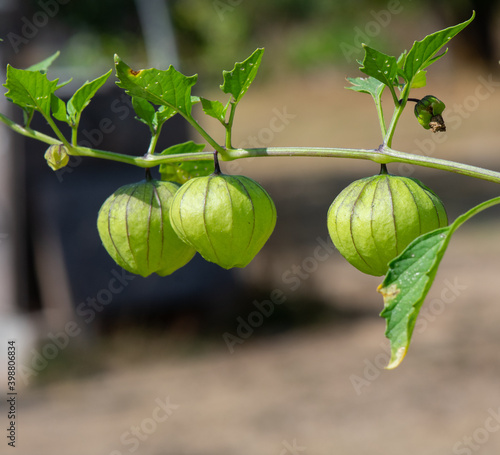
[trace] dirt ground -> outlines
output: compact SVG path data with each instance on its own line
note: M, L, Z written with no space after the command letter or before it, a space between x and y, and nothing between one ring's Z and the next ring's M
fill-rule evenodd
M375 290L381 279L362 275L333 253L316 267L294 292L282 274L311 257L319 237L327 239L323 222L328 205L344 182L378 171L375 164L350 160L270 159L238 162L237 171L259 179L276 199L281 232L241 275L250 283L284 291L286 297L301 295L329 303L344 311L358 310L361 317L312 325L272 336L251 336L230 353L222 337L188 354L182 346L187 341L170 336L122 335L97 352L104 366L79 377L46 380L21 390L18 426L18 448L11 452L26 455L115 455L133 453L144 455L362 455L425 455L466 454L497 455L500 451L500 314L498 284L500 248L498 233L498 210L461 228L452 241L420 317L408 356L394 372L382 369L388 360L384 321L377 317L383 302ZM381 142L374 109L368 96L344 90L346 74L335 71L292 79L282 84L263 84L250 90L238 116L236 145L254 135L264 145L375 147ZM417 126L410 110L403 118L393 147L499 169L498 153L498 76L487 71L472 73L458 72L451 62L432 73L426 93L434 93L447 102L453 120L448 132L438 139ZM443 197L452 219L475 202L498 194L495 185L461 177L443 178L442 171L402 168L395 165L389 170L423 179ZM270 134L273 119L289 113L283 128Z

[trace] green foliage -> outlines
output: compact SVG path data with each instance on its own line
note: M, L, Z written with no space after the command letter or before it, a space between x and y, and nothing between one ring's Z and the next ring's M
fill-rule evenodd
M398 70L398 66L396 57L387 55L369 47L369 46L364 45L365 55L360 70L364 73L379 81L390 89L397 101L397 97L394 92L394 87L397 83L396 77Z
M206 114L216 119L223 124L225 124L227 112L231 102L230 99L224 106L220 101L216 100L209 100L205 98L200 98L202 104L203 110Z
M390 262L388 274L377 290L384 296L384 309L380 314L387 320L386 336L391 342L391 359L387 368L391 369L397 367L406 355L418 314L430 289L436 275L439 266L454 232L465 222L481 211L500 203L500 196L480 204L458 218L450 225L420 236L409 245L402 254Z
M136 97L132 97L132 105L137 115L137 119L149 126L151 133L155 134L167 120L175 115L176 111L172 108L163 104L156 109L150 102L143 98Z
M369 94L373 97L376 102L380 99L383 92L386 86L385 84L377 79L372 77L366 78L356 77L358 78L349 78L348 76L347 81L352 85L345 88L355 91Z
M224 83L221 85L221 89L224 93L233 95L234 103L238 103L242 98L255 78L263 57L264 49L257 49L247 59L242 62L235 64L233 70L229 71L223 71L223 75Z
M7 68L7 79L4 85L9 91L4 95L17 105L26 110L34 110L39 112L46 117L50 117L52 96L58 88L58 79L50 81L45 73L37 71L21 70L8 65Z
M235 63L233 70L229 71L223 70L223 76L224 82L220 87L223 92L232 96L225 105L219 101L213 101L205 98L201 98L203 110L206 114L218 120L224 125L232 126L226 123L227 110L231 107L232 114L236 106L243 97L251 84L255 78L263 57L264 49L256 49L245 61Z
M152 137L147 152L136 157L78 146L78 128L82 114L100 88L109 80L112 70L82 85L66 103L55 94L65 84L48 77L48 69L59 54L55 54L24 70L7 66L6 96L24 111L25 125L19 125L1 113L0 120L16 132L52 145L46 156L50 166L56 170L65 164L71 155L92 157L113 160L147 168L158 166L163 181L170 181L175 187L198 178L197 182L232 181L231 177L208 178L214 171L214 156L225 160L261 156L324 156L368 159L380 164L402 162L437 168L500 183L500 173L464 164L399 152L391 148L393 136L400 117L408 101L420 101L409 98L411 89L425 87L427 68L446 54L445 46L474 19L474 13L469 20L429 35L420 41L415 41L412 47L396 56L381 52L368 45L363 45L364 55L360 69L366 77L347 78L350 90L369 94L375 102L383 139L383 144L370 150L335 148L328 149L280 148L233 149L231 139L236 108L254 80L263 58L264 49L258 48L246 59L235 64L232 70L223 72L222 94L229 96L225 101L213 100L192 94L198 75L186 76L171 66L165 70L155 68L134 70L115 54L115 69L118 85L130 95L137 119L149 128ZM385 306L381 314L387 321L386 335L391 343L390 369L399 365L408 349L418 313L430 288L452 235L460 225L482 210L500 202L500 197L479 205L460 217L448 227L438 229L417 238L396 258L389 265L389 271L379 289L384 298ZM243 245L228 245L226 237L219 238L222 217L216 209L211 214L213 234L218 240L218 249L206 256L225 267L245 265L261 247L274 227L275 209L266 212L267 227L255 222L255 229L265 231L261 238L241 260L233 261L233 253L242 249ZM158 153L154 153L163 124L176 114L181 115L200 136L204 143L190 141L174 145ZM225 133L225 144L220 144L199 125L192 111L198 103L202 111L219 122ZM428 95L421 103L416 116L427 115L422 121L427 125L427 117L442 113L445 104ZM247 219L233 203L244 196L236 193L224 204L235 212L234 224L243 233L254 220ZM54 136L45 135L30 128L30 122L35 112L41 114L53 130ZM394 109L390 122L386 125L381 99L386 86L392 95ZM129 268L144 274L155 272L162 274L171 273L164 266L149 268L146 263ZM67 139L54 120L65 123L71 129L71 137ZM430 99L435 109L423 115L420 108ZM307 11L307 1L295 0L296 11ZM117 237L126 246L125 225L121 225ZM136 234L134 246L141 250L141 227ZM196 213L190 214L203 229L205 220ZM176 8L185 8L187 4L198 4L196 0L176 3ZM151 193L147 193L143 213L148 213ZM205 14L210 7L205 1L199 15ZM258 200L268 203L268 195L263 198L259 188ZM222 29L222 19L216 28L212 22L210 29ZM130 226L137 227L141 220L134 220ZM110 250L114 239L107 239ZM252 3L245 3L249 9L256 6ZM273 8L268 1L263 7ZM249 239L242 235L244 245ZM123 254L131 254L126 247ZM105 215L100 224L105 226ZM219 252L224 260L216 257ZM385 271L388 258L383 265ZM240 176L239 181L247 179Z
M365 55L360 70L368 76L381 82L391 90L396 105L400 103L393 87L400 87L402 91L402 103L406 103L411 88L425 86L425 76L424 69L428 67L446 54L447 50L437 56L440 50L449 43L449 41L468 25L475 17L474 12L470 19L462 23L431 34L420 41L415 41L409 52L403 52L398 58L384 54L364 44Z
M107 73L90 82L88 81L81 86L68 101L67 106L68 119L70 123L74 125L79 123L80 116L85 107L89 104L91 100L98 90L105 84L112 72L110 69Z
M206 176L214 172L214 164L213 160L194 160L190 161L185 161L169 164L164 164L160 165L159 170L161 175L161 179L165 181L173 181L182 184L194 177ZM177 144L166 149L160 153L160 155L189 154L200 152L206 147L202 144L197 144L189 140L188 142Z
M164 105L186 117L191 117L191 111L193 103L191 95L191 89L197 80L197 75L188 77L177 71L172 65L166 70L149 69L134 71L127 65L116 55L115 60L116 75L119 79L118 86L126 90L129 95L134 97L141 98L157 105Z
M27 68L28 71L38 71L42 73L47 73L48 69L52 64L60 55L60 51L58 51L53 54L45 59Z

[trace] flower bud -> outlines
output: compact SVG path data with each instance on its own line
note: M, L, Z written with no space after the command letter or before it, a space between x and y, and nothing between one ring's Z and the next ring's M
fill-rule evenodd
M412 240L423 234L447 225L447 215L443 204L436 194L416 179L385 174L380 174L355 181L339 194L330 207L327 218L328 230L334 244L342 255L355 267L367 274L378 276L384 275L388 269L388 263L402 252Z
M175 195L171 208L170 215L173 228L182 240L192 246L207 260L227 269L234 267L246 267L260 250L273 232L276 222L276 208L268 193L256 182L244 176L233 176L217 173L207 176L194 178L186 182Z
M67 148L62 144L56 144L49 146L44 155L48 165L55 171L64 167L68 164L69 160L69 156L67 152Z
M446 127L442 116L441 115L445 108L445 104L433 95L427 95L416 103L414 110L415 115L420 124L426 129L431 129L432 132L437 132L446 131Z
M180 187L177 183L151 179L140 182L123 186L113 193L104 203L99 211L97 223L98 231L104 246L116 263L128 271L145 277L153 273L163 276L169 275L189 262L195 254L194 248L182 242L171 227L169 216L170 205L175 193Z

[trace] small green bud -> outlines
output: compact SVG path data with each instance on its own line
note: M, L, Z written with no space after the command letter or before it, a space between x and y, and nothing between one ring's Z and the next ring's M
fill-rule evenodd
M208 176L194 178L186 182L175 195L171 206L170 217L173 228L181 239L195 248L207 261L215 263L224 268L241 267L248 265L265 244L273 231L276 223L276 207L268 194L256 181L244 176L232 176L216 172Z
M169 216L170 206L174 195L179 188L178 183L148 179L143 181L123 186L114 192L104 203L99 211L97 223L98 231L104 247L115 262L129 272L145 277L153 273L163 276L169 275L189 262L196 253L194 249L180 240L171 227Z
M426 129L431 129L432 132L441 132L446 131L446 127L442 115L446 105L436 97L431 95L427 95L416 103L414 110L415 115L420 124Z
M61 144L51 145L46 151L44 155L48 165L55 171L64 167L68 164L69 160L69 156L67 152L67 148Z
M330 207L327 218L328 230L334 244L347 261L364 273L377 276L387 274L388 263L402 252L418 236L444 226L448 224L446 212L443 204L436 194L416 179L385 174L381 174L354 181L339 194Z

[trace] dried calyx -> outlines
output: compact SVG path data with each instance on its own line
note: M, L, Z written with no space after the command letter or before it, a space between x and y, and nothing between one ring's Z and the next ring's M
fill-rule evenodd
M442 115L445 108L445 104L433 95L428 95L420 99L408 99L411 101L415 101L416 103L414 110L415 115L420 124L426 129L429 129L433 132L442 132L446 131L446 127Z

